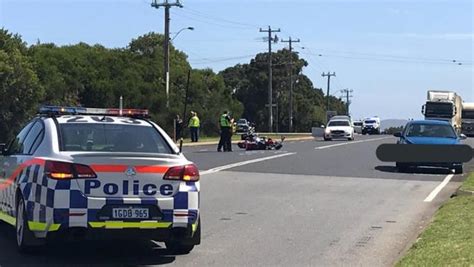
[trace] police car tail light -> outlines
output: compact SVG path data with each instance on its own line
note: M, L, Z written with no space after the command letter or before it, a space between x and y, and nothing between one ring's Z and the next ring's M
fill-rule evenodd
M96 173L92 170L92 168L86 165L80 164L73 164L73 168L75 169L76 178L97 178L97 177Z
M168 170L164 176L163 179L167 180L171 180L192 181L198 181L200 177L198 169L195 164L188 164L190 165L172 167L168 169Z
M53 161L46 161L45 166L45 174L50 178L59 180L64 179L74 179L97 178L96 174L89 166L81 164L75 164L67 162Z

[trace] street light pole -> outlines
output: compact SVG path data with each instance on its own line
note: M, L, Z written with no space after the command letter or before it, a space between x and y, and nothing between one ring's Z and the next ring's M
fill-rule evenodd
M194 27L186 27L181 29L174 35L175 36L171 39L171 43L182 31L186 30L190 30L193 31L194 29Z

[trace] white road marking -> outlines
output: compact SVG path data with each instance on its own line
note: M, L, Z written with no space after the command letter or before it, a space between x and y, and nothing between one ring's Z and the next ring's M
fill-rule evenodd
M330 145L325 146L317 147L314 149L318 150L335 147L340 146L353 144L367 142L375 141L379 140L388 139L392 137L382 137L384 138L380 138L370 139L364 140L352 141L341 143Z
M431 202L437 195L450 181L453 178L454 174L450 174L445 177L445 179L428 195L429 196L425 198L424 202Z
M221 166L217 167L201 172L200 174L203 175L214 173L225 170L233 168L250 164L259 162L273 159L292 155L297 154L294 152L290 153L278 154L277 155L261 158L250 160L235 163Z

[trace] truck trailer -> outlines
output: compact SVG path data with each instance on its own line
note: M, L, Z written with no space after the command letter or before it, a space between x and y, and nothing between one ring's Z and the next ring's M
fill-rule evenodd
M455 128L458 133L461 133L461 127L462 101L461 97L452 91L445 91L429 90L427 93L427 98L426 102L422 107L422 113L427 120L441 120L450 122L453 127Z
M467 136L474 136L474 102L463 102L462 109L462 133L466 135Z

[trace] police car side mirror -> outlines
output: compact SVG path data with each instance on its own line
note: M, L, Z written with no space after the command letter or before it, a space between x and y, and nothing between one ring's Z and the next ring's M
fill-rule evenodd
M398 133L394 133L393 136L397 137L401 137L401 132L396 132Z
M464 134L460 134L459 138L462 140L468 139L466 138L468 137Z

